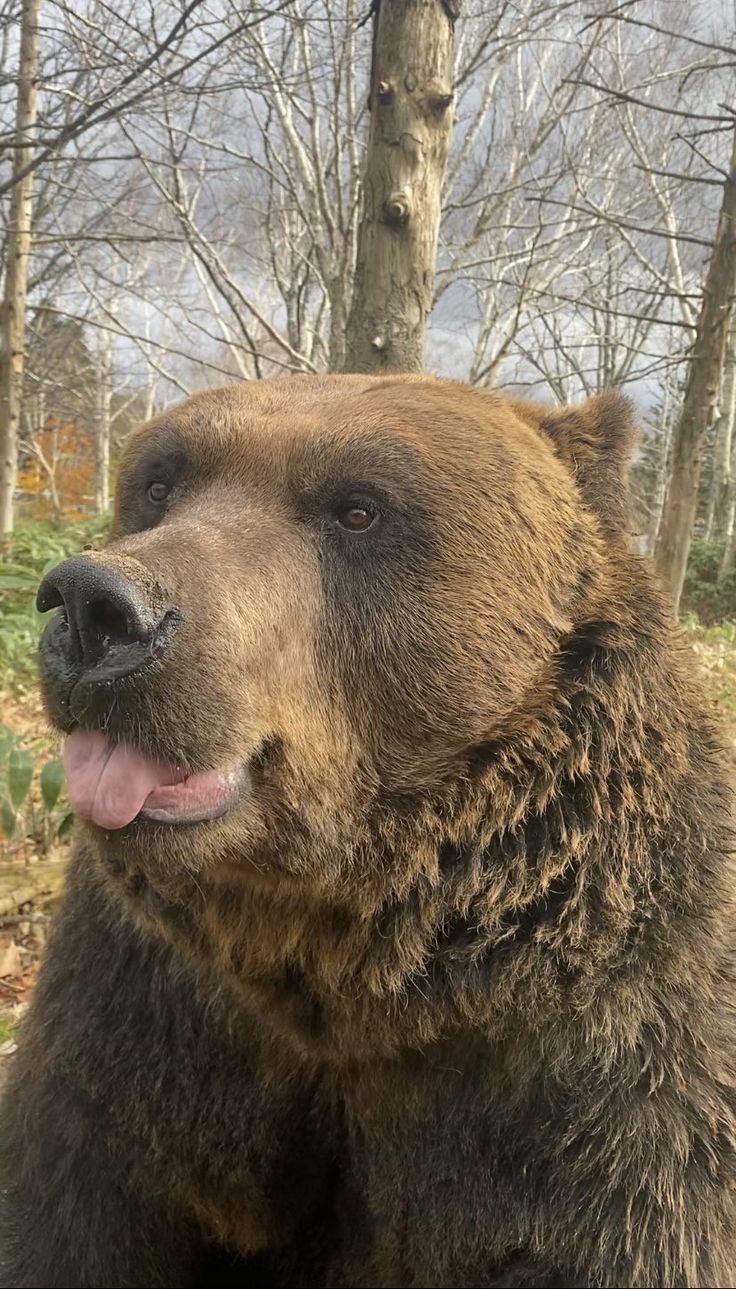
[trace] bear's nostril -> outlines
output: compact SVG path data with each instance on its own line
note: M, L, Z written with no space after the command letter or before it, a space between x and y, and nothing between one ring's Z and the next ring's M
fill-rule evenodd
M64 599L61 591L53 582L48 575L43 581L37 595L36 602L37 609L41 614L57 608L64 610L66 613Z
M141 634L135 630L131 628L128 617L124 611L109 600L105 599L92 600L89 606L89 613L90 623L102 639L117 640L124 640Z

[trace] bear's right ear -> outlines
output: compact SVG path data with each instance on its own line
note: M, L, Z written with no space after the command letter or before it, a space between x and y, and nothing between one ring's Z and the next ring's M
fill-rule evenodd
M630 502L628 478L630 461L638 437L632 402L612 390L592 397L578 407L568 407L550 413L542 420L540 428L549 437L556 452L572 472L587 504L598 517L605 532L611 535L624 535L628 529L630 517Z

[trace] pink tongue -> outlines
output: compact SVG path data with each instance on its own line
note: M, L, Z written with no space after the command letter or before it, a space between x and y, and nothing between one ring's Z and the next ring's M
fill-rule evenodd
M123 744L111 744L103 733L77 730L65 739L63 755L70 800L74 811L105 829L118 829L126 826L139 814L149 796L161 787L179 784L186 778L185 773L166 763L150 760L134 749Z

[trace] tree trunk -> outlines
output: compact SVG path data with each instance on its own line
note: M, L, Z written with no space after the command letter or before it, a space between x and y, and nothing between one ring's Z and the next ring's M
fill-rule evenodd
M47 473L53 514L53 521L57 526L61 523L63 511L58 487L57 474L61 458L59 439L60 428L58 420L54 418L51 440Z
M347 370L345 364L347 313L344 282L337 279L328 283L328 292L330 303L329 362L330 371L338 371Z
M734 561L736 554L736 491L732 490L727 512L724 539L724 548L718 575L718 582L722 583L730 574L734 566Z
M724 548L719 573L719 581L724 580L732 571L736 554L736 321L730 332L723 392L723 415L728 418L727 425L727 437L730 444L730 457L727 474L720 534L724 540Z
M110 500L109 491L110 445L112 387L112 338L109 331L101 330L98 335L97 356L95 378L95 509L97 514L103 514L108 510Z
M7 262L0 322L0 533L9 533L13 526L13 506L18 464L18 438L24 362L26 294L31 237L32 201L32 172L16 181L11 189L7 238ZM34 149L33 137L36 120L36 87L38 68L39 22L40 0L22 0L20 44L20 55L13 162L13 175L19 175L32 161Z
M657 452L655 478L655 485L651 512L650 529L648 534L647 555L653 557L656 547L661 524L671 454L672 436L672 423L668 397L664 401L661 437Z
M715 427L714 468L709 505L706 535L709 540L722 540L727 526L733 467L733 444L736 416L736 327L732 322L727 343L721 392L719 416Z
M736 285L736 130L735 128L729 176L724 183L722 206L706 278L680 416L673 434L672 469L663 511L655 562L665 584L670 591L677 611L682 590L696 513L702 447L718 397L722 376L726 338Z
M347 324L343 370L364 372L417 371L423 370L426 321L432 305L441 204L441 187L452 134L454 23L460 0L374 0L374 39L371 77L370 124L363 188L363 211L359 230L353 299Z

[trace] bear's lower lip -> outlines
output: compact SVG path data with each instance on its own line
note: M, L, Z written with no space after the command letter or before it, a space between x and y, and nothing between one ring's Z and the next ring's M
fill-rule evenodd
M150 794L138 817L144 820L172 825L185 825L217 819L226 814L238 804L250 785L250 777L246 767L242 766L238 770L205 772L190 776L178 784L160 787Z

